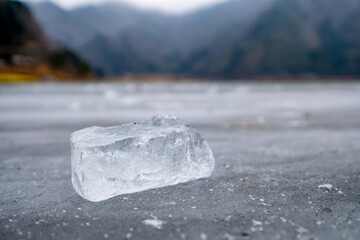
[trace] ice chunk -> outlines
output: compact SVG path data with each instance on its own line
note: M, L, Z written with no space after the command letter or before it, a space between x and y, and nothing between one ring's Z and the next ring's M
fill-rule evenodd
M331 191L333 189L333 185L331 184L321 184L323 185L319 185L318 188L325 189L329 191Z
M188 125L182 123L175 117L166 115L153 117L150 121L129 123L118 126L105 128L99 127L91 127L75 132L71 136L72 183L77 193L87 200L98 202L121 194L132 193L149 189L172 185L210 176L214 168L215 162L212 152L208 144L200 134Z

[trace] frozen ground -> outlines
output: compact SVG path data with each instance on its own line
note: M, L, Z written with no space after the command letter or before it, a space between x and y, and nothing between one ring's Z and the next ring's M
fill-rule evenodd
M182 84L89 84L85 85L65 84L39 84L27 86L0 86L0 239L246 239L359 239L360 229L360 84L346 84ZM69 136L71 132L93 125L105 126L146 119L157 113L172 113L189 122L200 131L212 147L216 160L216 167L213 175L209 178L169 187L116 197L99 203L88 202L76 194L71 185Z

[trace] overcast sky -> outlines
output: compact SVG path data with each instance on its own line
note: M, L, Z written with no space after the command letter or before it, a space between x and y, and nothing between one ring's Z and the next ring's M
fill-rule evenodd
M194 10L203 7L216 3L228 1L226 0L112 0L113 2L115 1L128 3L135 6L146 9L152 9L159 10L164 12L173 13L181 13ZM50 0L66 8L70 8L81 5L85 4L94 3L100 3L105 1L103 0ZM24 0L27 1L42 1L40 0Z

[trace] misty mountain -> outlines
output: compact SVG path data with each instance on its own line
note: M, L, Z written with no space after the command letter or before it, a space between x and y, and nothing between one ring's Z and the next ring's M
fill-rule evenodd
M41 28L33 17L27 6L21 2L17 1L4 0L0 0L0 27L2 31L0 39L0 73L18 73L36 75L40 75L66 72L64 75L70 76L70 73L74 73L71 77L90 73L88 65L73 52L67 49L60 48L45 36Z
M72 47L76 49L80 47L88 41L95 37L100 36L113 37L123 30L130 29L137 26L141 26L142 23L150 21L151 25L156 25L158 23L166 22L161 14L149 12L140 11L130 6L120 3L116 3L106 2L102 4L84 6L70 10L66 10L51 2L44 1L44 2L29 3L29 6L35 15L38 21L49 36L58 42Z
M168 15L152 11L142 11L126 5L117 3L107 3L82 7L71 10L64 10L54 4L46 2L32 4L31 8L49 36L73 48L95 66L101 68L105 73L114 75L132 73L175 73L192 75L202 77L222 77L233 78L258 75L360 75L358 64L360 52L359 42L360 9L358 0L266 0L232 0L227 2L202 9L194 12L179 16Z
M30 6L39 21L49 36L61 43L71 47L77 51L94 65L109 74L122 74L130 72L141 73L168 72L175 72L178 68L179 64L195 50L209 44L220 34L235 25L242 29L259 15L273 0L254 0L250 4L246 1L238 1L231 1L181 16L167 15L151 11L141 11L121 3L106 3L81 7L71 10L65 10L50 2L33 3Z
M306 74L325 75L360 75L360 1L354 0L339 1L335 0L278 0L252 24L243 32L238 32L232 40L228 41L226 36L220 36L214 43L214 47L202 48L185 61L178 71L201 76L205 74L211 76L219 76L233 78L241 76L266 75L302 75Z
M235 27L237 32L241 32L255 20L265 10L269 7L274 0L232 0L227 2L208 7L195 12L184 15L178 19L177 26L175 27L177 36L181 41L183 46L182 51L193 50L206 45L212 46L214 39L221 35L225 35L229 38L233 32Z
M165 35L162 30L157 30L149 28L138 28L126 30L114 37L97 36L79 48L79 52L87 59L91 60L92 64L100 68L108 74L115 75L131 73L146 73L167 72L175 70L181 59L180 54L176 52L176 48L174 45L173 37L170 35Z

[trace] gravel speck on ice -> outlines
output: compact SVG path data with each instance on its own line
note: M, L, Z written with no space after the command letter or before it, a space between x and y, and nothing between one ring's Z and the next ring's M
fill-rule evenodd
M331 191L333 189L333 185L331 184L321 184L323 185L319 185L318 188L327 189L325 190Z
M200 235L200 239L203 240L207 240L207 235L205 233L201 233Z
M253 220L252 219L253 226L262 226L262 222L261 221Z
M144 220L143 223L146 225L148 225L158 229L161 229L163 224L165 224L165 222L158 219L146 219L148 220Z

